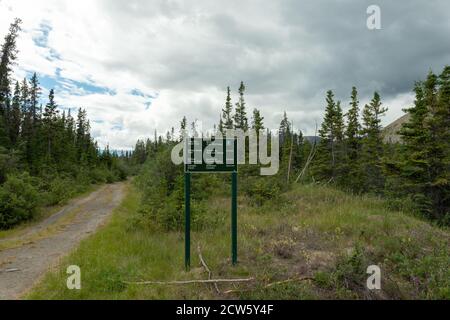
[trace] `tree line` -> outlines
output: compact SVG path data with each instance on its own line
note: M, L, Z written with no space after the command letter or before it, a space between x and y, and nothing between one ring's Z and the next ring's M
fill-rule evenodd
M383 137L382 118L388 109L383 106L379 92L375 92L370 102L361 108L357 88L352 88L346 113L331 89L326 94L325 114L316 138L306 139L301 131L295 130L285 111L278 130L280 142L280 170L275 177L258 177L258 166L240 165L241 190L261 204L268 200L275 198L293 182L329 184L356 194L367 193L381 196L389 200L389 204L397 208L415 212L439 223L448 225L450 217L450 124L449 81L450 67L446 66L439 76L430 73L426 81L417 83L414 90L416 95L414 106L404 110L412 116L403 126L399 133L402 138L399 143L385 143ZM181 140L184 132L190 129L192 136L197 134L195 120L188 129L187 118L180 120L179 133L175 134L174 128L167 132L165 137L155 134L155 138L137 142L134 155L137 162L142 163L148 162L146 170L166 181L161 184L162 193L152 191L145 197L150 200L153 194L159 194L163 197L176 192L179 201L182 190L181 169L164 163L159 157L170 159L169 149ZM233 106L230 89L228 86L224 105L221 109L218 124L215 129L223 134L228 129L247 129L265 130L264 118L256 107L248 117L245 96L246 86L242 82L238 90L238 100Z

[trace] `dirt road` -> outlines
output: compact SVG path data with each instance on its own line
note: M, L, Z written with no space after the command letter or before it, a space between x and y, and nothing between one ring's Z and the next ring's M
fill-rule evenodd
M125 183L115 183L117 184L106 185L85 197L72 201L61 210L29 229L19 237L4 239L0 241L17 241L21 244L17 247L0 251L0 299L18 299L32 287L34 283L42 277L49 268L57 264L60 258L66 255L77 246L79 242L97 229L120 203L125 193L124 189Z

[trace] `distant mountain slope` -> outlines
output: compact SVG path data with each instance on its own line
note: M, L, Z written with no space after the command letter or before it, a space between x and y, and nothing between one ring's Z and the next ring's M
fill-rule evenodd
M401 142L401 138L399 134L398 133L404 123L408 122L410 118L410 114L406 114L401 117L390 124L384 128L382 133L384 142L387 143L396 143Z
M307 141L311 143L312 144L321 142L320 141L320 137L316 136L304 136L303 138Z

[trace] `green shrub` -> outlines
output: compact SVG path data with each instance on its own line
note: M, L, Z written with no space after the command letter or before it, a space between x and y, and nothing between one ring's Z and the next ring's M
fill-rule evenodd
M107 170L103 168L96 168L92 170L91 170L89 174L91 178L91 181L93 184L98 183L105 183L107 180L107 175L109 174L108 170Z
M183 206L179 200L178 202L173 199L166 198L160 206L152 206L148 204L141 204L138 214L138 216L131 217L131 223L152 228L153 227L167 231L180 231L184 230L184 204ZM215 227L222 221L225 216L219 214L217 210L211 209L205 201L191 201L191 228L195 231L199 231Z
M88 170L84 168L81 168L78 172L76 176L76 184L81 187L82 185L83 187L92 183L92 179L91 178Z
M106 183L110 184L116 182L118 179L114 174L113 172L109 171L108 171L106 175Z
M210 204L206 201L199 201L201 202L194 201L191 206L192 206L191 215L191 226L192 230L196 231L200 231L208 229L212 229L218 226L219 224L224 223L227 216L222 214L221 213L219 208L212 208ZM184 207L182 212L184 215Z
M225 190L227 194L231 192L231 179L225 179L231 175L216 174L191 174L191 193L192 199L201 200L205 200L215 195L223 195ZM180 186L183 187L182 183Z
M396 243L396 249L387 255L387 260L393 269L405 279L414 283L417 294L420 298L429 299L450 299L450 267L449 269L450 259L448 249L448 242L445 238L434 244L433 248L428 251L424 256L422 243L398 239Z
M360 245L356 244L352 253L347 255L344 255L339 257L334 270L330 272L325 272L321 271L316 273L314 279L316 284L320 287L334 291L337 298L358 298L358 294L365 290L366 266L370 265L364 251Z
M38 194L37 190L33 185L32 179L27 172L19 175L9 175L5 183L0 188L0 229L7 229L23 221L28 220L34 217L36 213L38 205Z
M266 201L274 199L278 197L281 192L281 188L276 178L266 177L249 177L247 183L241 188L249 198L252 203L258 206L262 206Z
M52 205L59 204L71 198L76 194L84 191L87 185L80 184L75 178L67 174L54 175L47 174L41 177L33 177L34 184L37 188L41 200L40 204L44 206L48 206Z
M130 175L130 171L128 167L126 165L121 162L119 162L114 165L113 169L112 169L117 180L121 181L126 180L127 176Z

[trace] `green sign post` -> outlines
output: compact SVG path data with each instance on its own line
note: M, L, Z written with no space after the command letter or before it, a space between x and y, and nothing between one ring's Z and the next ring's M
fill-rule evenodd
M191 173L232 173L232 192L231 215L231 237L232 243L231 248L232 260L232 264L236 266L237 260L237 167L237 139L217 139L212 138L207 140L200 138L192 138L186 141L185 150L185 264L186 270L190 270L190 231L191 227L190 202Z

